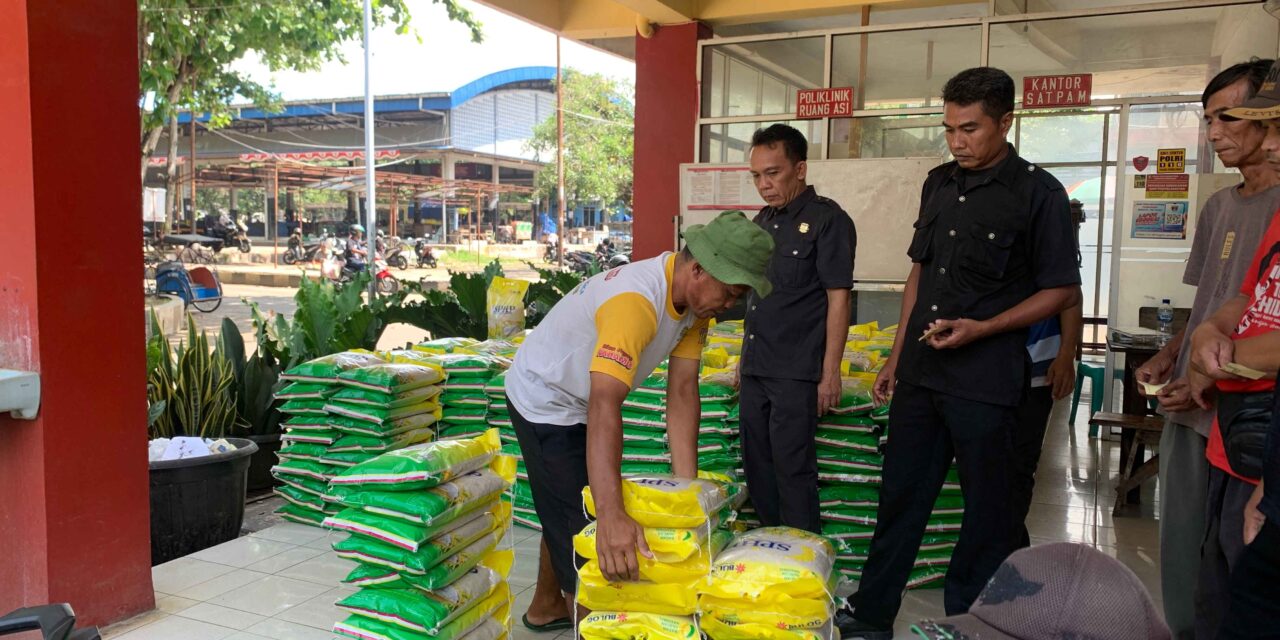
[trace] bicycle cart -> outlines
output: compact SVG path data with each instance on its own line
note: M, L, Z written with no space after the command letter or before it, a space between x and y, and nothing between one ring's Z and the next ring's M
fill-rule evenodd
M206 267L200 266L187 269L181 262L164 262L156 268L156 292L175 295L183 299L184 305L193 307L202 312L212 312L220 306L223 296L222 286L216 274Z

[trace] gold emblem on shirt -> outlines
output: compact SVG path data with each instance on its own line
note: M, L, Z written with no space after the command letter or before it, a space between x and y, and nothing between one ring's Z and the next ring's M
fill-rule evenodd
M800 233L807 233L809 229L809 224L801 222L799 225L798 229Z
M1221 257L1224 260L1230 257L1233 247L1235 235L1235 231L1231 231L1226 234L1222 250Z

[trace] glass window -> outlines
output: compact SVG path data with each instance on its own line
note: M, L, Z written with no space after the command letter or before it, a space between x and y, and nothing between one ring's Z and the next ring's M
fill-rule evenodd
M1105 8L1120 5L1133 5L1162 3L1167 0L1070 0L1066 3L1059 0L1000 0L995 3L995 15L1017 15L1068 10L1080 10Z
M1102 160L1103 130L1104 114L1075 112L1058 114L1048 113L1024 114L1018 116L1018 135L1014 142L1022 156L1040 164L1055 162L1096 162Z
M1277 50L1279 25L1259 4L1202 8L1143 13L998 24L991 25L989 64L1011 73L1020 100L1023 76L1092 73L1092 94L1094 99L1191 94L1198 96L1209 78L1225 67L1253 56L1272 57Z
M869 24L874 25L921 22L966 18L983 17L988 13L987 1L940 5L933 3L928 6L921 6L910 8L896 8L896 5L905 3L890 3L871 5Z
M756 130L777 123L787 124L800 130L809 142L808 159L813 160L822 159L822 143L825 138L826 131L823 120L781 120L760 122L701 125L701 148L699 162L710 163L741 163L749 161L750 139Z
M731 116L755 114L759 112L759 92L760 74L751 68L737 60L730 59L729 64L727 100L724 115Z
M823 76L825 51L823 37L808 37L791 39L708 46L704 48L703 98L702 117L716 117L746 115L780 115L788 113L796 90L825 87ZM726 73L728 78L726 95L722 97L715 93L714 87L725 81ZM716 62L719 57L728 62Z
M933 106L941 105L941 90L946 81L957 72L981 64L981 27L975 26L838 36L833 37L832 87L854 86L860 104L854 107L869 109Z
M1140 156L1148 157L1153 168L1160 148L1185 148L1188 173L1195 173L1204 134L1201 116L1200 103L1153 105L1137 105L1130 108L1126 153L1128 157L1124 159L1129 168L1126 173L1132 173L1132 158ZM1155 169L1148 169L1149 174Z
M831 123L830 159L856 158L927 157L949 157L940 115L920 116L891 116L833 119Z

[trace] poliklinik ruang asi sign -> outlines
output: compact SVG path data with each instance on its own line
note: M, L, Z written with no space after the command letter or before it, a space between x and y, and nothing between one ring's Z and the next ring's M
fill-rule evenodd
M1069 75L1027 76L1024 80L1022 107L1023 109L1086 106L1091 105L1092 74L1071 74Z
M835 117L851 117L853 109L853 87L835 87L831 88L798 90L796 100L796 119L815 119Z

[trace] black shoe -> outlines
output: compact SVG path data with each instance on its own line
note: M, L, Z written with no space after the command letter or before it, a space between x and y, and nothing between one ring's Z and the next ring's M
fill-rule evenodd
M841 608L835 614L833 624L839 629L841 640L893 640L893 629L886 630L869 624L856 619L848 608Z

